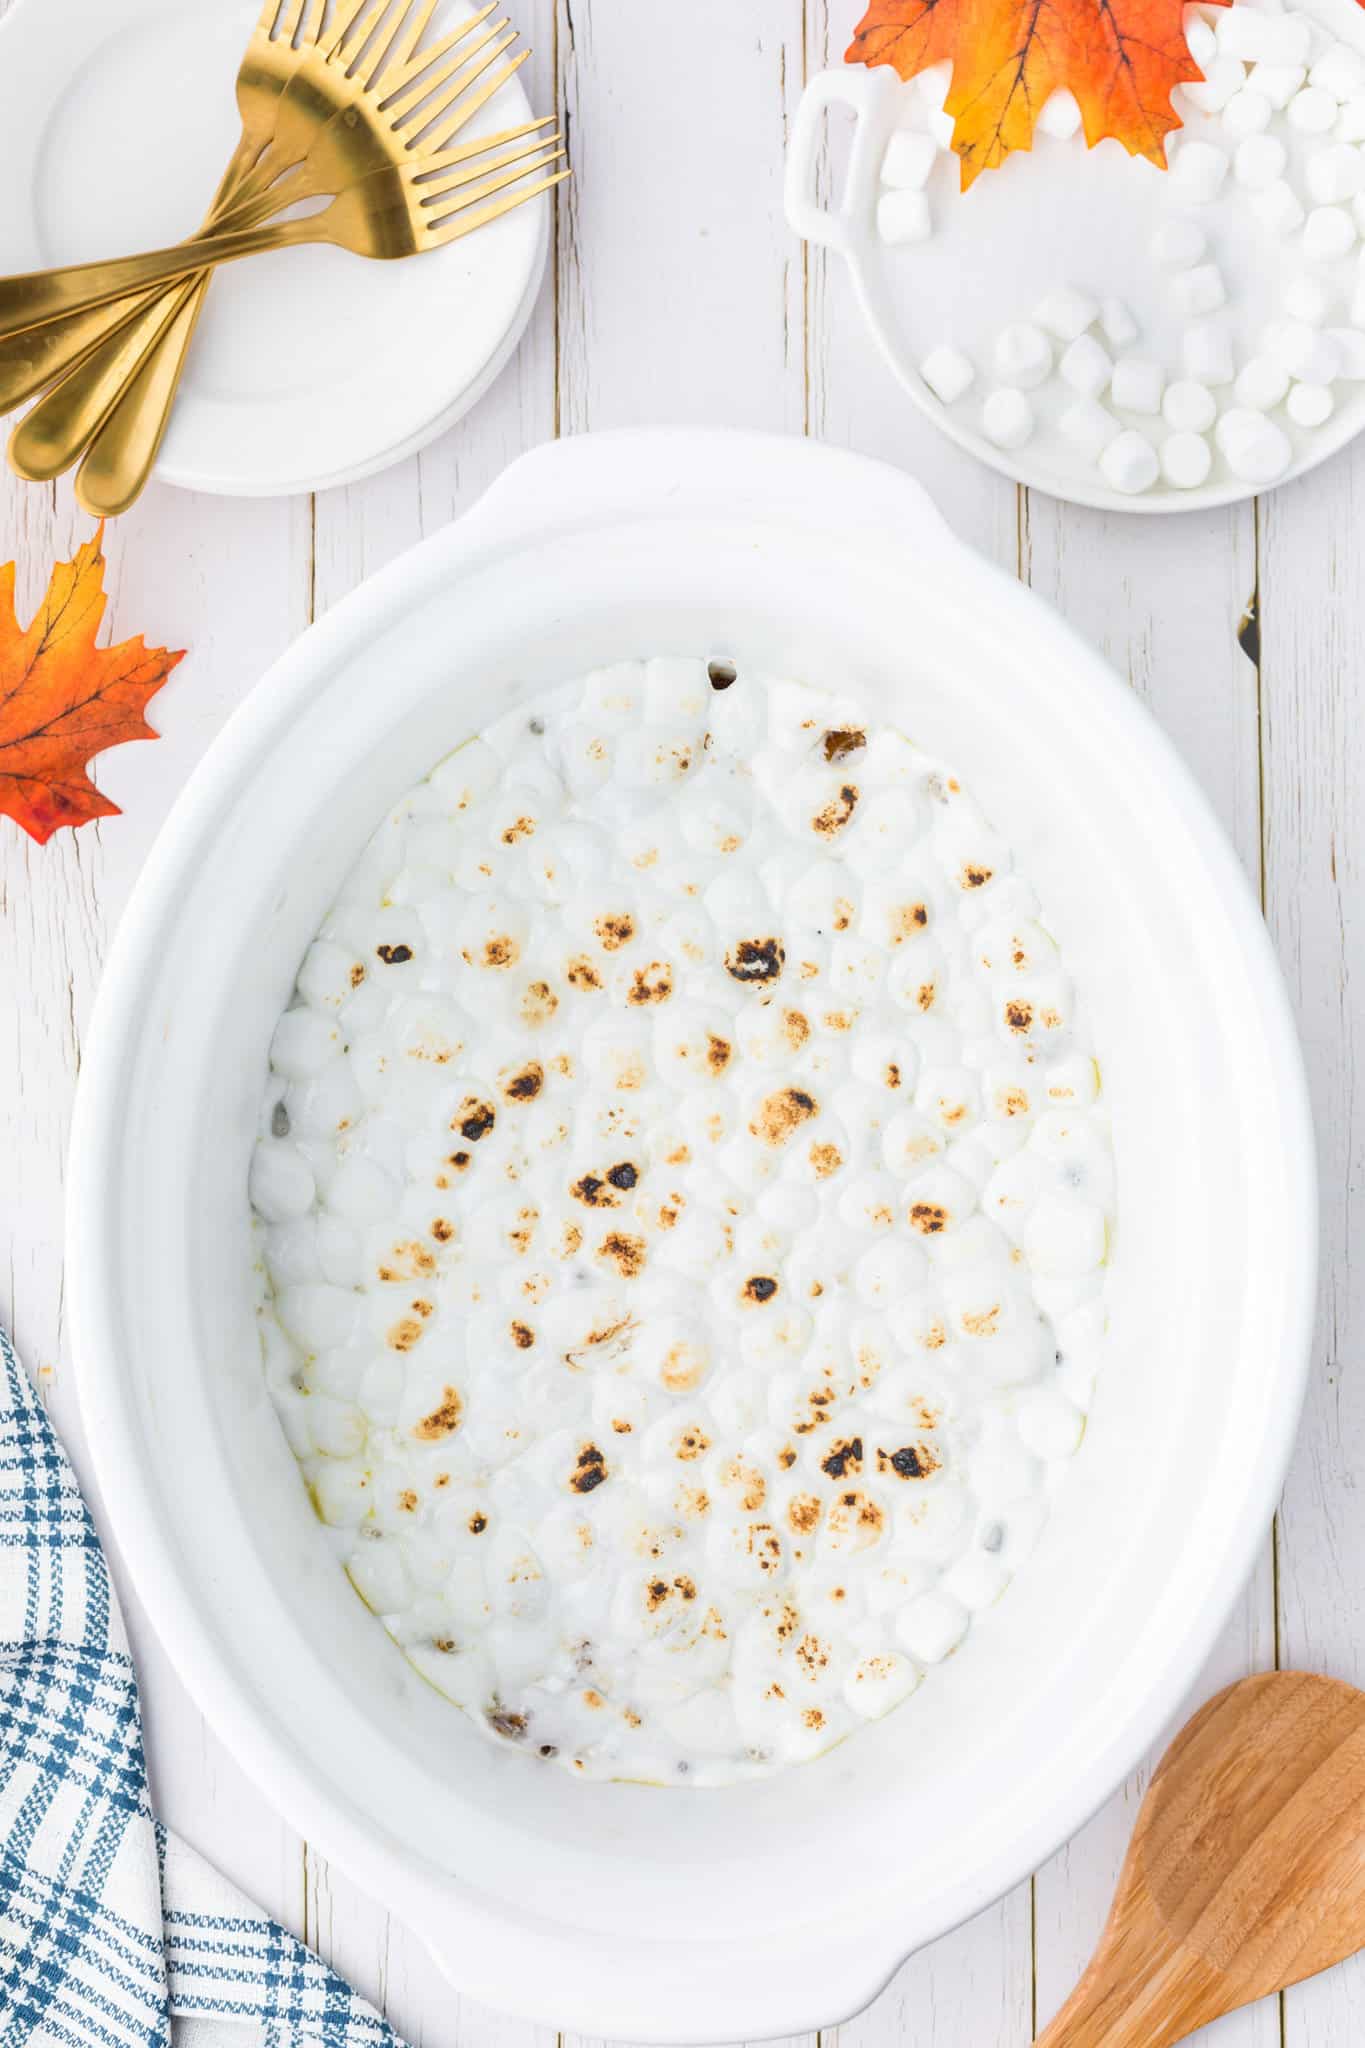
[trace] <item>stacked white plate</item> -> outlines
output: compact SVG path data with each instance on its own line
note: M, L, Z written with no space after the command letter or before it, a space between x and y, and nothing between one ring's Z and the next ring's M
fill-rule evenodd
M418 450L462 415L487 388L517 346L539 288L548 249L549 199L544 195L467 238L410 262L371 262L332 247L305 247L222 269L209 294L156 475L186 488L248 496L297 492L355 480ZM0 30L0 77L17 81L0 124L0 273L127 254L178 240L200 221L240 132L233 82L258 10L237 0L180 0L173 11L153 0L21 0ZM483 108L468 133L489 133L533 118L516 78ZM474 12L468 0L444 0L434 28Z

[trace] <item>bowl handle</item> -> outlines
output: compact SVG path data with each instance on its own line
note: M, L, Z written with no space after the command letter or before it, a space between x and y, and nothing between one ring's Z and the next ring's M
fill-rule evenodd
M623 520L725 517L828 534L851 542L860 534L881 549L890 539L921 554L932 549L946 575L952 566L981 560L954 535L919 480L888 464L802 437L726 430L666 427L625 429L571 436L539 445L514 461L463 518L445 531L444 555L457 535L483 546L524 548L537 536L587 532Z
M890 68L855 65L827 69L811 77L799 104L788 149L785 184L785 209L789 224L803 238L850 254L859 228L870 229L883 144L900 81ZM855 116L855 130L842 199L834 211L821 205L816 197L818 157L825 136L825 113L834 105L848 106Z

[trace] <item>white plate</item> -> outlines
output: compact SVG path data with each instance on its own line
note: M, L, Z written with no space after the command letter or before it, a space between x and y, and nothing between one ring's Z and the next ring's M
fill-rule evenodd
M1062 284L1126 301L1142 327L1131 353L1153 357L1178 376L1180 323L1149 246L1157 223L1179 213L1199 220L1226 278L1239 368L1268 322L1283 315L1282 294L1288 281L1315 268L1302 258L1300 234L1275 239L1253 218L1230 174L1222 197L1201 209L1181 204L1174 179L1110 141L1088 151L1080 135L1066 142L1040 133L1031 152L1017 153L961 194L954 155L940 154L927 187L935 226L930 240L889 247L877 235L876 210L885 143L906 120L914 89L887 67L851 66L815 75L800 105L789 151L786 212L795 230L845 257L866 320L893 371L917 404L957 443L1014 480L1076 503L1144 513L1185 511L1250 498L1261 488L1234 477L1216 452L1208 483L1188 491L1159 482L1140 496L1121 495L1057 432L1056 419L1073 394L1055 377L1034 397L1040 426L1024 449L1007 454L986 439L978 427L994 336L1009 322L1029 318L1042 296ZM1301 474L1336 453L1365 426L1365 383L1337 382L1335 413L1321 429L1300 430L1274 409L1296 452L1280 483ZM942 341L952 341L973 359L978 376L964 397L945 407L924 384L918 365ZM848 107L855 118L841 194L826 207L818 197L829 107ZM1365 17L1353 0L1297 0L1338 38L1365 52ZM1190 116L1181 133L1236 147L1218 117ZM1120 413L1117 417L1158 441L1169 431L1161 420ZM1344 294L1356 251L1335 267ZM1230 386L1219 391L1220 406L1234 403ZM1348 325L1344 303L1329 324Z
M252 259L219 272L206 304L156 475L185 488L247 496L298 492L355 480L418 450L471 407L510 357L529 318L548 253L547 194L448 248L403 263L368 261L331 247L308 247ZM0 272L14 272L129 253L177 240L200 220L239 132L233 83L258 7L244 0L23 0L0 32L4 108L0 126ZM520 124L533 116L517 79L483 108L471 133ZM437 22L470 14L469 0L448 0Z

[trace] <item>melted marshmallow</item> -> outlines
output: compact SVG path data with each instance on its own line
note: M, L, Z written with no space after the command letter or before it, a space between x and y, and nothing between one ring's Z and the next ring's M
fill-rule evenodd
M268 1287L262 1322L268 1383L316 1504L354 1586L421 1672L493 1736L588 1775L703 1784L762 1774L815 1754L902 1701L1001 1593L1037 1538L1051 1485L1078 1443L1105 1324L1102 1284L1114 1200L1107 1123L1075 993L1033 892L951 772L845 699L752 675L715 689L702 662L622 663L521 707L450 756L383 821L309 950L275 1037L251 1184Z

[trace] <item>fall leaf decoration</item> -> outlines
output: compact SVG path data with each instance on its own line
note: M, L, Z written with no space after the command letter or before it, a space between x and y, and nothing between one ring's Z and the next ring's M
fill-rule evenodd
M954 65L945 110L954 117L953 147L961 159L961 185L965 191L981 171L998 167L1012 151L1031 149L1037 116L1054 90L1068 88L1079 102L1087 144L1109 137L1165 169L1164 138L1182 123L1169 102L1172 87L1204 76L1188 51L1183 26L1185 0L996 0L871 0L845 61L892 65L904 80L946 59Z
M141 638L101 649L94 646L106 608L102 523L96 535L78 550L75 561L54 566L45 597L27 630L19 628L15 607L15 563L0 568L0 812L8 815L41 844L57 829L118 813L118 807L96 789L84 770L91 757L125 741L158 737L142 715L146 705L184 654L147 648Z

